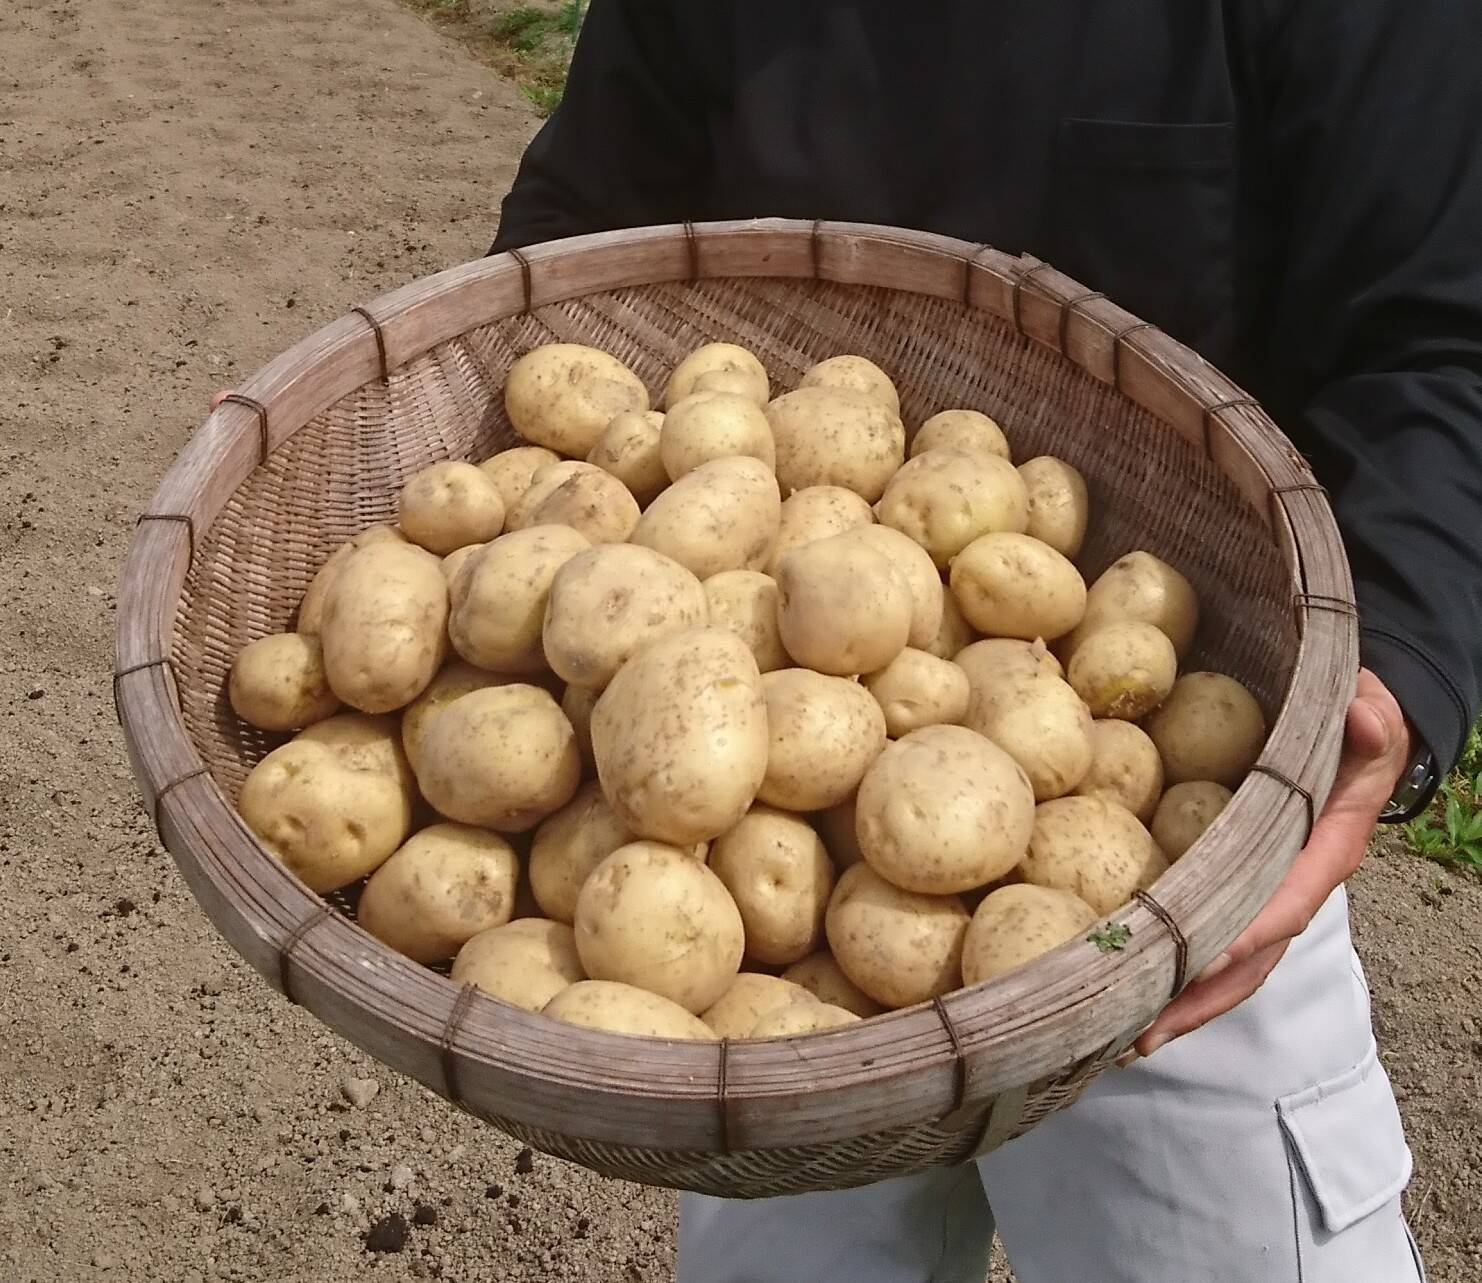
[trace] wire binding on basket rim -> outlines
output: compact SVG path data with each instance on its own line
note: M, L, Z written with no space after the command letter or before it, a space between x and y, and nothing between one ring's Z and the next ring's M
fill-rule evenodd
M306 936L316 927L336 915L333 907L322 902L295 925L278 950L279 987L286 999L295 1005L302 1005L294 992L291 977L291 965L294 952Z
M174 671L170 657L166 656L131 665L114 673L112 680L112 695L116 722L122 726L122 715L119 698L119 688L123 679L133 674L154 667L164 667L178 693L180 681Z
M196 538L194 519L188 514L156 513L147 513L140 516L136 522L136 528L148 522L157 521L180 523L186 525L188 540L188 564L193 563L195 558Z
M203 763L197 767L174 778L164 785L155 796L153 808L153 821L160 847L166 847L162 826L162 805L170 793L187 782L209 773L209 767Z
M1028 337L1023 325L1022 312L1022 293L1025 286L1038 274L1044 271L1054 270L1050 264L1036 260L1032 266L1023 271L1016 273L1011 295L1012 324L1021 336Z
M1113 385L1119 393L1124 391L1122 383L1122 353L1130 336L1142 331L1158 328L1150 322L1136 322L1126 327L1114 335L1112 341L1113 365Z
M982 256L992 248L988 245L981 242L975 245L972 253L963 257L962 262L963 269L962 278L963 282L960 301L965 306L972 306L972 290L973 270Z
M1175 949L1175 968L1171 996L1177 996L1185 987L1187 976L1188 944L1187 938L1171 913L1154 897L1147 890L1139 889L1134 894L1134 899L1161 922L1172 939Z
M1338 614L1357 619L1360 615L1355 602L1348 598L1296 591L1293 598L1293 606L1295 611L1315 610Z
M967 1081L967 1070L963 1042L952 1018L941 996L937 995L932 998L932 1006L948 1037L953 1051L953 1066L954 1078L953 1103L947 1115L956 1114L962 1109L966 1095Z
M1264 775L1278 782L1304 801L1306 814L1306 833L1304 843L1311 838L1316 822L1316 806L1312 791L1283 772L1259 760L1250 769L1252 773Z
M682 225L685 239L688 267L688 283L695 284L700 280L699 248L693 222L686 220Z
M270 440L267 409L262 403L251 397L234 391L222 395L218 404L236 404L252 410L258 416L259 440L259 464L265 463L270 452Z
M716 1095L720 1137L720 1147L723 1154L733 1153L731 1138L729 1080L729 1058L731 1039L727 1037L719 1038L716 1089Z
M1214 423L1219 415L1227 410L1242 408L1252 408L1259 409L1259 402L1248 396L1239 396L1220 400L1205 407L1203 418L1203 445L1206 458L1213 461L1213 449L1212 432Z
M389 381L390 371L388 363L385 337L381 323L367 307L356 304L350 311L364 319L372 331L377 346L380 368L380 376L383 382Z
M1058 350L1063 355L1068 355L1068 327L1073 314L1085 304L1108 297L1102 291L1087 291L1069 300L1063 304L1060 316L1058 335Z
M528 314L532 311L533 289L531 264L525 254L519 248L512 248L506 252L518 263L521 270L523 293L523 313Z
M464 1096L461 1090L454 1046L459 1030L477 995L477 987L471 983L465 983L460 987L458 995L443 1027L439 1040L440 1063L444 1079L445 1093L449 1101L461 1108L464 1103Z

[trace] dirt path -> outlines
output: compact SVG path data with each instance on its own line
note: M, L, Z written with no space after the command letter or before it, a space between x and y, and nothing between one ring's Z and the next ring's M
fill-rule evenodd
M534 116L518 94L391 0L11 0L0 8L0 602L0 875L6 908L0 957L0 1279L22 1283L228 1279L335 1283L357 1279L664 1281L672 1275L671 1201L662 1194L602 1182L540 1156L521 1174L516 1147L378 1068L272 993L215 937L141 815L108 703L114 579L135 517L210 396L320 323L384 289L481 253ZM1396 857L1375 864L1359 886L1359 910L1386 1050L1402 1088L1418 1159L1415 1214L1437 1283L1471 1281L1482 1266L1482 1166L1477 1163L1481 891L1461 880L1438 892L1430 869ZM426 1208L403 1253L368 1256L361 1235L384 1212L412 1213ZM374 1080L379 1093L360 1106L343 1097L349 1079Z

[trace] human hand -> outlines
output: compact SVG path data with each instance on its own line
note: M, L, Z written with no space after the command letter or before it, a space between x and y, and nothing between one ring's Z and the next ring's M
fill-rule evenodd
M227 397L231 394L230 390L220 390L212 396L209 408L213 411L220 406Z

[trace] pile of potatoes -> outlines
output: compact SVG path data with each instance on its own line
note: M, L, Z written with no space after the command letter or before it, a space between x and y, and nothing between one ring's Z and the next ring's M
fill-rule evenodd
M439 462L404 484L396 523L366 529L326 560L305 593L294 630L246 645L229 676L229 700L240 718L268 732L298 732L251 770L239 811L267 849L317 893L359 883L358 921L391 948L510 1002L568 1022L624 1033L698 1039L774 1037L832 1028L999 976L1090 930L1181 857L1219 813L1260 753L1267 731L1256 699L1228 675L1179 671L1197 628L1199 605L1187 579L1148 551L1129 552L1088 585L1075 565L1090 518L1085 480L1057 457L1014 462L1000 426L976 409L946 409L907 434L889 375L859 355L824 359L781 395L752 352L714 342L673 369L656 410L645 385L613 355L575 344L542 345L514 363L505 388L507 415L526 443L481 462Z

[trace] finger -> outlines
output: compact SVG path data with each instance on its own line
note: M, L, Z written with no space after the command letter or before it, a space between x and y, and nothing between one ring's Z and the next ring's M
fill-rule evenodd
M1141 1056L1149 1056L1172 1039L1186 1035L1243 1002L1259 989L1290 945L1290 939L1283 939L1262 949L1243 961L1233 964L1213 978L1191 985L1170 1004L1149 1029L1137 1039L1133 1049Z
M210 403L210 407L213 411L220 406L231 393L230 390L220 390L213 395Z

